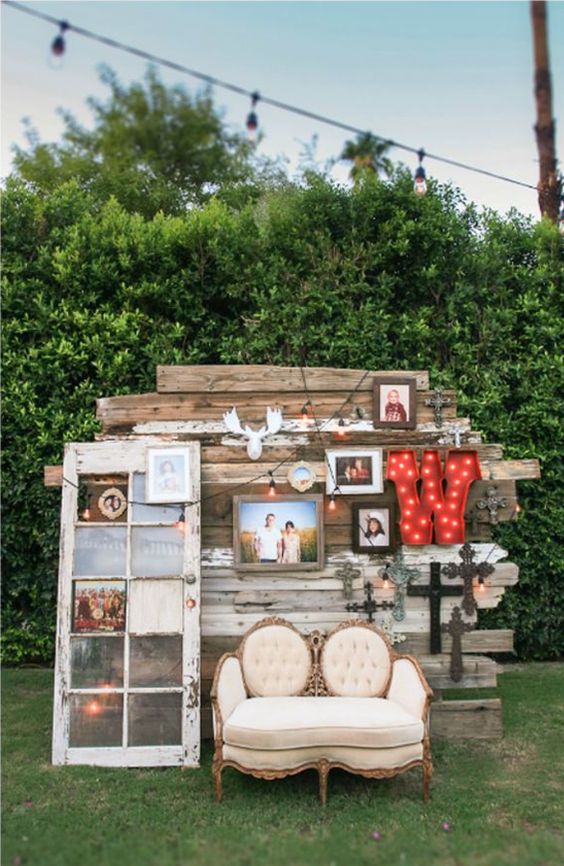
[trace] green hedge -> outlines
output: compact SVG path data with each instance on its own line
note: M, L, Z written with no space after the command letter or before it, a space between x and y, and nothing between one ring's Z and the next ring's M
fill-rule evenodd
M52 659L56 597L60 491L43 488L42 466L61 462L64 442L90 440L97 430L94 401L97 397L154 390L156 364L237 363L300 364L387 369L429 369L432 385L457 389L461 415L468 415L487 441L503 443L507 457L541 459L542 480L519 484L523 516L498 531L498 540L521 567L520 584L507 592L500 607L482 618L489 625L515 627L517 648L522 658L551 658L563 653L563 555L556 543L564 518L561 497L562 345L563 245L556 229L545 221L535 225L516 213L505 219L467 207L458 191L436 185L424 199L413 196L410 176L400 171L388 182L367 179L349 191L314 175L302 186L285 186L236 211L215 200L180 217L159 214L150 220L124 211L113 199L102 204L69 181L47 196L10 179L3 194L4 397L3 648L5 662L48 661Z

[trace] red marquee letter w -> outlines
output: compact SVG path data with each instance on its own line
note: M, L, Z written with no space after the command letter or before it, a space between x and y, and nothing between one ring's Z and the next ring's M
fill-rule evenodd
M389 451L386 477L395 483L401 511L400 531L403 543L417 545L433 543L433 528L436 544L454 544L463 543L465 539L464 513L469 489L472 482L482 478L477 450L459 450L447 452L444 472L438 450L423 451L421 475L418 468L415 451ZM417 484L421 477L421 489L419 494Z

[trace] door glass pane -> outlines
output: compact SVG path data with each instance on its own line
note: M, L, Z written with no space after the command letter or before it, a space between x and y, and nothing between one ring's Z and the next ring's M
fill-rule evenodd
M183 568L184 548L185 538L181 531L173 527L137 527L132 529L132 576L154 576L177 575L182 574Z
M72 694L70 698L70 728L69 747L89 747L122 746L123 706L123 696L112 694L80 695Z
M146 475L143 473L135 473L133 476L133 499L134 503L132 511L132 518L134 522L171 523L177 521L180 511L178 506L171 507L159 504L149 505L141 504L145 502L145 485Z
M123 684L123 638L119 637L73 637L71 641L71 688L121 688Z
M75 535L75 544L73 574L77 576L121 576L126 574L126 549L127 531L125 527L77 527Z
M130 637L130 687L136 687L157 688L181 686L182 682L182 635L168 636Z
M182 741L181 734L181 718L182 698L181 694L139 694L129 695L128 704L129 715L128 728L128 746L156 745L180 745Z

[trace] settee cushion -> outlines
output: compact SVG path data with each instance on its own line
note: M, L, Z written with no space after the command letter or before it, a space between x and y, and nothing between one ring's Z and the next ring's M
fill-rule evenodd
M362 625L336 629L327 639L322 651L321 662L322 671L326 684L334 695L357 697L378 697L386 694L391 674L391 659L388 643L376 632Z
M243 673L249 694L255 696L267 697L297 695L304 689L311 671L311 658L308 646L303 637L291 627L284 625L267 625L249 633L244 642L242 656Z
M223 745L223 758L227 761L232 761L246 768L262 770L287 770L299 767L310 762L316 762L321 758L344 765L350 769L371 771L375 768L388 769L403 767L413 761L421 761L423 757L423 743L419 742L400 747L381 749L373 749L338 746L321 747L317 746L298 749L270 750L248 749L236 746Z
M393 701L379 698L301 697L248 698L236 707L224 724L223 735L226 744L250 749L269 750L298 749L313 746L347 746L366 749L398 747L422 742L424 732L424 724Z

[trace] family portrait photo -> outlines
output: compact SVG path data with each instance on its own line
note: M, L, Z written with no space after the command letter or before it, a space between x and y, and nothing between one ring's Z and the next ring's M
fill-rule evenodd
M174 502L181 503L189 500L189 474L188 453L187 449L181 448L149 448L147 452L146 495L146 502Z
M353 502L352 516L353 550L360 553L388 553L393 551L395 547L395 506L391 503L382 503L377 501L370 502Z
M414 378L383 378L377 377L374 382L373 422L375 427L390 427L398 429L414 429L416 425L415 392L416 383Z
M326 484L327 494L381 493L383 489L382 484L382 449L336 449L326 451L326 459L327 467Z
M322 518L323 496L317 494L300 496L282 495L274 498L267 496L234 496L234 547L235 567L254 570L302 570L322 567L323 546L322 531Z

